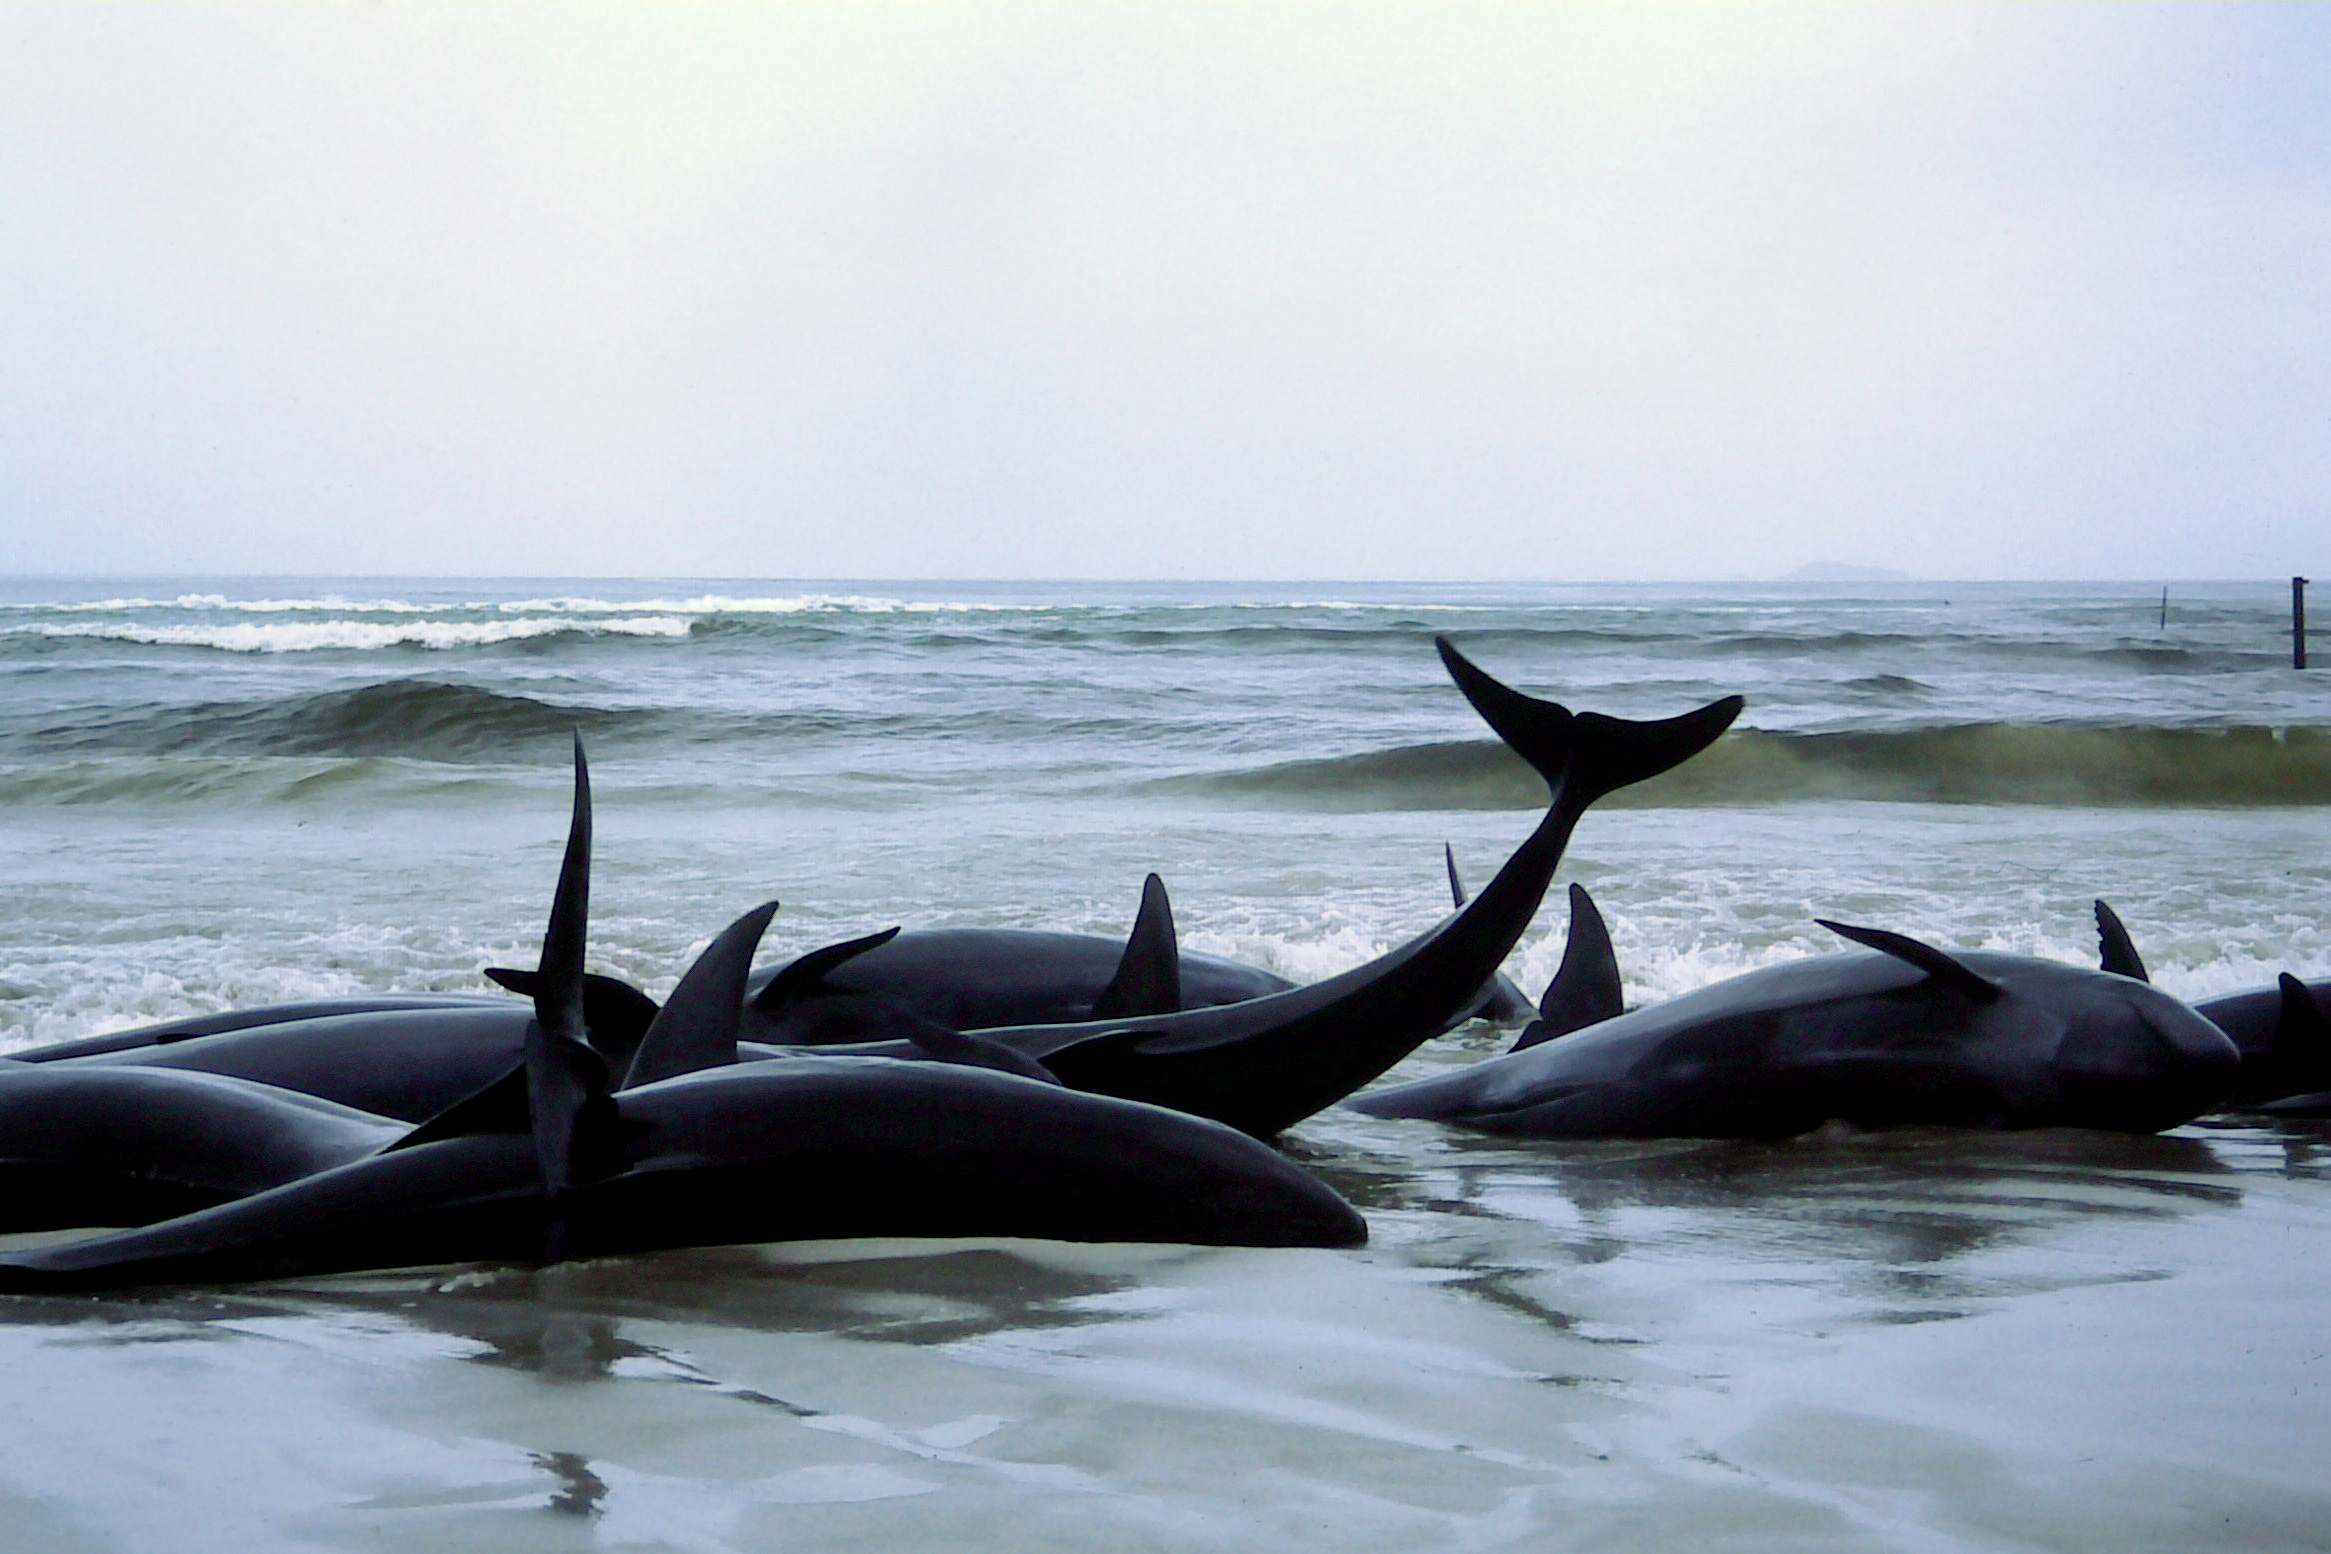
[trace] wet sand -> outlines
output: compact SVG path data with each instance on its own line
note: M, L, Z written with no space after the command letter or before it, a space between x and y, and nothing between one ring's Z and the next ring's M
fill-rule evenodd
M2319 1451L2331 1419L2322 1271L2331 1265L2331 1133L2322 1126L2199 1126L2157 1139L2069 1133L1826 1135L1785 1144L1522 1145L1342 1113L1307 1124L1293 1145L1367 1209L1377 1238L1366 1252L1244 1252L1018 1243L865 1243L707 1250L540 1270L438 1270L201 1292L0 1302L0 1547L68 1551L126 1548L611 1549L1483 1549L2323 1548L2331 1516Z

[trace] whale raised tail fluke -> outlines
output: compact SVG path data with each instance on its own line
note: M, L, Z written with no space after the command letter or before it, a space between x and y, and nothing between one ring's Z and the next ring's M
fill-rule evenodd
M1435 637L1436 647L1448 672L1468 701L1505 743L1541 774L1553 792L1555 807L1575 816L1609 793L1665 772L1707 748L1733 723L1745 705L1740 696L1727 696L1691 712L1663 720L1638 721L1589 712L1581 714L1506 686L1475 666L1446 637Z

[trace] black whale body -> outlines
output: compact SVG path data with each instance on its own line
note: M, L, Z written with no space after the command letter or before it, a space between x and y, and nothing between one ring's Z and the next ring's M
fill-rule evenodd
M867 1040L897 1010L960 1031L1019 1025L1071 1023L1092 1019L1095 1004L1117 976L1126 948L1121 942L1093 935L1019 929L945 929L902 932L823 974L815 995L770 1013L757 1002L780 970L759 973L749 986L745 1038L774 1045L821 1045ZM1208 1008L1283 992L1296 984L1263 969L1208 955L1178 952L1179 1008Z
M720 1067L619 1093L592 1147L616 1151L553 1194L546 1191L532 1134L497 1131L444 1138L374 1154L208 1210L137 1229L0 1255L0 1289L21 1291L256 1279L459 1262L537 1260L554 1236L561 1256L607 1255L682 1246L857 1237L1000 1237L1268 1246L1356 1246L1366 1239L1365 1221L1331 1190L1274 1151L1215 1123L977 1068L820 1057Z
M2289 977L2275 987L2198 1002L2195 1009L2224 1030L2241 1054L2240 1077L2228 1104L2231 1108L2269 1110L2288 1115L2331 1115L2331 981L2304 982Z
M815 1055L739 1064L736 1037L753 949L777 906L766 902L718 934L620 1065L586 1039L584 957L591 833L588 777L577 738L574 813L517 1066L415 1129L346 1114L325 1119L292 1180L150 1225L0 1255L0 1290L49 1290L270 1277L477 1260L543 1260L690 1245L857 1236L1002 1236L1277 1246L1362 1244L1366 1222L1333 1191L1272 1150L1213 1122L979 1067ZM257 1099L266 1087L222 1077L94 1058L47 1064L0 1063L0 1109L11 1096L69 1124L50 1153L86 1167L92 1150L118 1156L116 1170L199 1159L251 1119L228 1108L152 1107L146 1133L124 1132L123 1092ZM302 1141L262 1137L256 1158L226 1164L262 1181ZM111 1107L107 1129L72 1131L91 1117L49 1104L78 1090ZM324 1108L286 1096L260 1126Z
M147 1224L251 1195L373 1154L409 1130L401 1123L295 1092L210 1074L137 1067L0 1063L0 1234L75 1227Z
M2153 1132L2208 1111L2232 1089L2239 1060L2230 1039L2184 1004L2133 979L2042 960L1986 953L1947 954L1896 936L1853 930L1902 947L1891 953L1844 952L1766 968L1450 1074L1367 1094L1349 1104L1374 1116L1435 1118L1495 1132L1544 1137L1787 1137L1835 1120L1868 1127L1926 1124L2000 1128L2070 1126Z

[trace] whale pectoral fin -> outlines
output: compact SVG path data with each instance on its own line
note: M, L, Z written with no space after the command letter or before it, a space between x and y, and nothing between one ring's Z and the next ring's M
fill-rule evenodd
M1452 900L1452 908L1461 910L1467 902L1468 894L1462 882L1454 859L1453 847L1444 841L1444 856L1448 883Z
M773 899L741 916L720 933L688 969L640 1041L618 1088L627 1088L737 1061L737 1038L753 953L779 905Z
M854 958L887 943L901 932L901 926L893 926L877 933L813 950L781 969L752 1000L753 1008L767 1014L775 1014L796 1000L805 996L830 973Z
M2142 982L2150 982L2147 969L2117 913L2102 898L2094 900L2094 911L2099 933L2100 961L2102 971L2129 977Z
M609 975L587 973L584 978L584 1007L588 1041L610 1059L611 1066L619 1071L629 1065L640 1041L660 1010L655 1000L634 985ZM539 984L536 972L513 968L487 967L483 975L509 991L531 998Z
M945 1063L993 1069L1057 1086L1062 1082L1048 1065L1003 1043L902 1013L903 1017L892 1034L901 1035L930 1058Z
M1624 1013L1624 999L1613 949L1605 923L1584 887L1575 883L1569 887L1570 917L1564 957L1556 974L1539 1003L1540 1018L1526 1027L1512 1050L1517 1052Z
M1860 944L1892 956L1927 973L1935 981L1979 1002L2001 997L2003 989L1945 951L1909 937L1884 930L1843 924L1832 920L1815 919L1820 926Z
M1160 876L1153 872L1146 877L1139 914L1112 979L1093 1004L1089 1019L1100 1021L1175 1013L1181 1008L1178 941L1168 893Z
M533 1131L526 1070L523 1061L479 1090L449 1106L382 1148L383 1154L441 1140L474 1135L507 1134L525 1135Z

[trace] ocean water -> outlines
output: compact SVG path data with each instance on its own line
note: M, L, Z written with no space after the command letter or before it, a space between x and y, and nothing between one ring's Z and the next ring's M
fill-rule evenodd
M782 899L765 961L891 923L1125 931L1149 869L1170 883L1185 944L1311 979L1360 963L1438 920L1444 840L1476 883L1529 831L1543 789L1487 738L1431 652L1443 632L1499 677L1581 708L1656 717L1739 691L1749 710L1710 755L1589 815L1563 872L1595 891L1637 1001L1832 946L1816 914L1971 947L2093 958L2092 897L2114 902L2163 987L2193 998L2331 969L2331 671L2290 669L2286 585L2196 584L2107 585L1309 586L53 579L0 584L0 1052L193 1012L360 989L478 989L481 967L533 957L564 831L569 734L586 740L599 802L591 963L662 993L709 935L756 900ZM207 1548L1286 1548L2324 1548L2331 1537L2317 1444L2327 1437L2331 1131L2215 1118L2163 1137L1827 1135L1783 1145L1534 1146L1330 1111L1286 1141L1370 1214L1367 1251L1295 1254L979 1243L723 1249L548 1270L450 1269L237 1289L0 1305L0 1549ZM1534 995L1561 953L1559 889L1507 968ZM1480 1059L1503 1044L1477 1027L1428 1047L1394 1077Z

